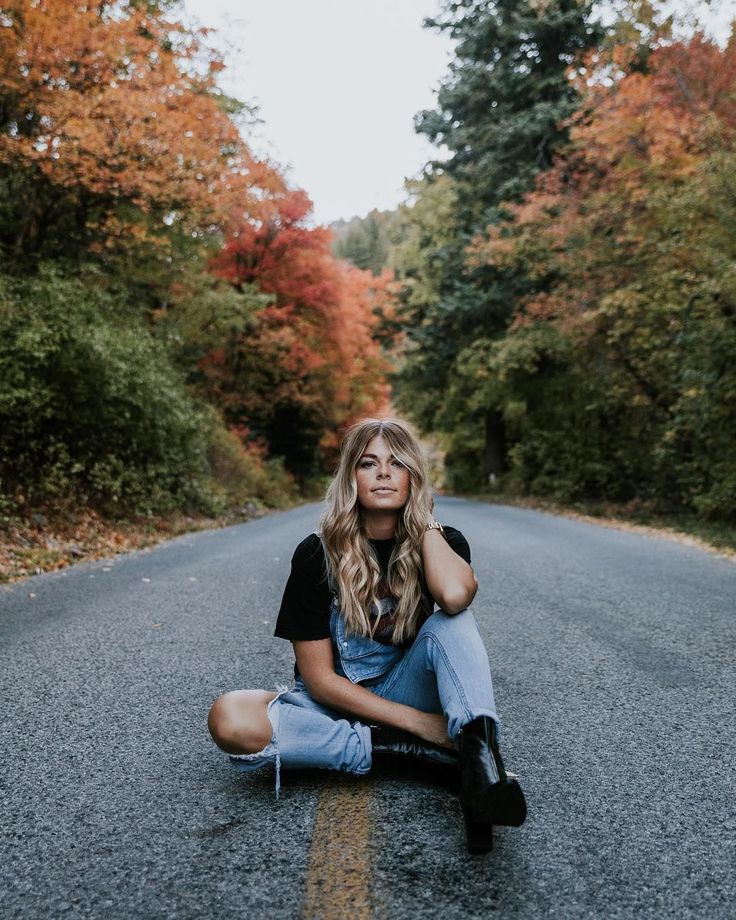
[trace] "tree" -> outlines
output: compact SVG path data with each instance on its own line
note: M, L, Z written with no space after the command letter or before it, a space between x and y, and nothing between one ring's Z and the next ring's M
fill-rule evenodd
M572 130L571 143L520 206L510 207L512 218L475 246L475 257L524 271L533 283L504 342L479 343L463 356L478 378L474 389L499 402L514 433L513 473L521 486L562 495L649 499L662 508L685 508L724 518L736 516L736 432L732 410L736 381L728 355L736 345L736 286L732 261L736 245L736 204L732 185L736 171L736 114L732 104L736 80L736 43L722 50L698 34L689 42L668 42L652 50L645 71L636 69L612 82L592 81L588 99Z
M569 75L582 65L583 54L598 43L602 31L591 19L591 3L578 0L497 0L492 4L479 0L446 1L441 17L426 20L426 26L447 32L455 42L455 57L450 65L449 74L439 89L437 109L420 112L416 119L417 131L450 151L449 159L433 163L431 168L450 175L457 182L462 228L467 231L496 219L501 202L518 200L531 186L536 174L550 166L554 152L567 137L562 123L579 105L579 93Z
M269 165L254 161L231 116L232 105L215 85L222 61L204 46L205 31L195 33L166 18L162 3L73 2L69 0L14 0L4 5L0 42L0 248L7 268L26 267L46 255L104 253L132 247L166 245L173 232L200 238L257 214L263 193L282 189L283 180Z
M393 212L381 212L373 209L365 218L354 217L349 221L339 221L330 226L335 235L333 250L337 258L347 261L359 268L370 271L376 276L380 275L387 265L388 257L390 228L393 218Z
M223 94L216 82L223 63L207 45L207 30L191 31L175 20L169 0L53 0L9 0L0 10L0 294L7 290L0 317L7 348L0 361L8 392L0 399L6 436L0 443L1 482L39 498L66 489L70 495L164 509L194 503L213 509L246 493L273 502L291 491L293 480L267 452L284 456L303 477L323 470L319 464L334 448L335 429L354 412L381 407L386 395L385 364L372 334L378 310L390 311L389 281L349 268L330 256L330 232L303 226L310 204L302 192L291 190L273 164L255 160L239 131L249 109ZM227 482L211 483L218 468Z
M500 474L504 463L504 426L499 407L487 406L470 413L448 412L444 398L458 370L458 353L478 336L501 336L508 324L515 300L525 292L525 278L484 264L467 265L466 249L475 234L502 217L501 202L518 199L531 187L535 175L550 164L554 153L568 137L565 121L576 108L580 96L571 77L582 65L582 53L597 41L601 30L591 20L590 3L565 0L537 3L526 0L504 0L491 4L474 0L445 3L442 15L426 24L449 33L456 43L455 58L438 94L438 107L417 116L417 131L449 149L449 158L431 164L421 192L426 195L442 176L451 183L454 208L451 239L441 230L442 246L430 235L421 237L434 266L435 290L403 315L409 348L396 387L399 404L416 418L422 428L446 431L451 456L463 452L478 440L477 433L481 428L482 451L471 448L478 460L470 480L477 484L486 476ZM403 277L403 266L397 262L398 277Z
M391 311L390 276L377 277L337 261L331 253L331 234L326 228L304 226L312 204L304 193L294 189L273 202L270 217L259 225L249 223L236 230L211 265L214 273L242 292L252 285L271 299L243 328L234 329L226 342L203 355L198 364L203 392L224 410L227 420L248 439L263 440L273 453L284 456L291 470L305 480L324 469L325 453L334 449L340 430L356 415L378 411L387 401L385 374L388 366L374 337L380 309Z

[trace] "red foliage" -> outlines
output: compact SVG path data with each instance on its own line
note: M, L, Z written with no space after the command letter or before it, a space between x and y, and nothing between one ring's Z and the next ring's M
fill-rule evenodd
M228 409L231 418L257 420L254 428L267 428L277 408L286 406L322 420L322 448L334 447L341 430L357 416L386 411L388 402L387 362L373 336L378 320L378 309L388 312L392 309L391 276L377 277L336 260L331 251L332 234L326 228L304 226L312 205L302 190L291 190L270 202L270 212L264 220L241 225L211 263L212 272L237 286L251 284L273 296L273 302L258 313L256 328L240 334L227 355L209 353L200 365L207 378L211 396Z

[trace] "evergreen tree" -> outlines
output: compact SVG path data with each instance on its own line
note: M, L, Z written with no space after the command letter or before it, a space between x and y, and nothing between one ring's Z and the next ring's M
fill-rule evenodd
M489 406L458 419L455 408L449 413L443 403L459 352L478 336L502 336L512 313L514 302L525 293L525 278L486 265L471 270L466 263L466 249L475 236L503 217L503 202L517 201L532 187L536 174L550 165L554 153L567 139L566 119L575 109L579 101L571 75L581 64L583 52L600 40L601 29L591 19L591 3L586 0L499 0L491 4L477 0L447 1L439 18L427 20L426 25L449 33L456 43L455 58L438 93L438 108L417 115L416 129L449 150L449 159L430 164L425 180L427 191L442 175L451 181L455 204L453 238L442 246L425 236L425 247L433 253L437 290L424 304L413 304L404 310L404 321L410 348L395 382L398 402L423 428L448 431L449 460L471 465L469 478L478 480L504 471L504 426L498 407Z
M330 225L336 237L333 250L336 257L348 262L361 269L371 271L374 276L379 276L387 264L389 245L387 226L391 223L393 212L380 212L374 209L365 218L355 217L347 222L341 220Z
M551 165L553 153L568 136L562 122L578 108L578 94L568 72L581 62L582 54L600 40L600 28L591 21L591 3L584 0L524 0L463 0L445 3L444 17L426 20L425 26L447 32L456 41L455 58L438 93L438 108L419 113L416 120L417 131L450 150L450 159L432 164L432 169L447 173L456 179L464 230L472 232L497 218L500 203L517 200L529 190L537 173Z

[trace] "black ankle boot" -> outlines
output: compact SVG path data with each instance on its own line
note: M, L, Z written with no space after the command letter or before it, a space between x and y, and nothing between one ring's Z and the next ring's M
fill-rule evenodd
M384 754L388 757L413 758L419 761L450 769L459 770L459 756L458 751L430 743L408 732L384 726L370 725L373 754L381 758Z
M520 826L526 818L526 804L523 793L516 777L505 770L496 739L496 725L494 719L482 715L464 726L460 734L459 754L460 758L460 798L466 823L469 849L473 852L486 852L492 848L492 825Z

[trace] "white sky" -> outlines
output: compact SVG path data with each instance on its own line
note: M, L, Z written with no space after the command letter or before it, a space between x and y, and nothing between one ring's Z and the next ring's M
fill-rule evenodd
M286 171L290 182L303 188L314 201L316 222L324 223L372 210L392 208L403 198L403 178L418 174L425 162L438 152L413 130L413 115L421 109L434 107L434 93L450 61L451 43L445 36L421 27L423 17L436 14L440 0L183 0L184 11L199 23L217 29L216 44L225 51L228 68L220 81L225 91L239 99L256 104L263 122L249 139L256 153L270 156ZM709 13L705 2L696 4L716 38L723 40L736 13L734 0L715 0ZM681 8L688 0L673 3Z

